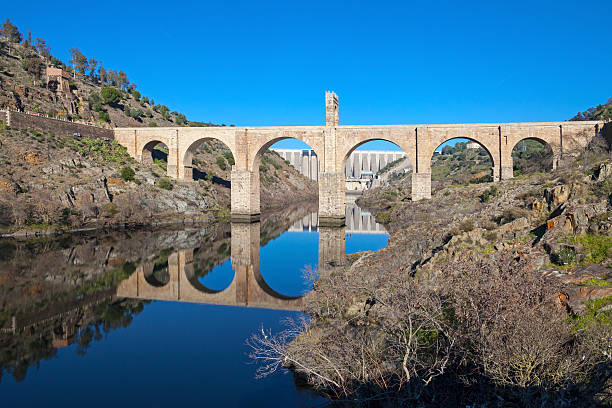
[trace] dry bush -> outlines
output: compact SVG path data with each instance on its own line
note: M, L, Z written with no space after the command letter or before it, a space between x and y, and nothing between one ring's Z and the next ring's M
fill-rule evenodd
M309 297L308 309L313 321L303 321L277 336L265 332L251 339L252 357L265 363L259 374L268 374L283 364L327 395L370 406L376 401L376 406L418 404L430 406L500 402L505 401L516 406L597 406L597 395L605 392L610 373L610 342L603 341L610 330L596 326L584 332L576 331L562 309L554 303L555 284L532 273L528 262L514 259L511 254L492 256L488 261L472 264L449 262L429 281L418 281L392 268L337 270L321 277Z

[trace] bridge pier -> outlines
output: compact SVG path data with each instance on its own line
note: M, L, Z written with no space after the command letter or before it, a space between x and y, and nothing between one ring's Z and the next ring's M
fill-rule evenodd
M413 172L412 177L412 201L416 201L424 199L431 199L431 171L428 172Z
M346 196L346 187L344 174L343 170L338 172L324 172L320 173L319 182L319 226L328 227L336 227L345 225L346 209L345 211Z
M249 223L259 221L260 217L260 183L258 171L239 170L233 169L231 173L231 222L245 222Z

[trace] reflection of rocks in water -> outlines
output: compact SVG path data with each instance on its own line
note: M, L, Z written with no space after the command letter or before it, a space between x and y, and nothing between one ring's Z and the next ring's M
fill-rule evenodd
M146 302L130 300L114 300L111 293L106 291L90 296L85 296L80 302L64 304L60 303L57 308L54 315L26 316L12 316L10 325L0 330L0 380L3 373L10 373L17 382L25 379L29 368L43 360L54 357L57 353L57 349L76 343L77 347L77 354L84 355L92 342L100 340L113 330L127 326L132 322L133 316L141 312Z
M88 345L109 331L130 325L133 315L139 313L147 302L141 294L147 286L177 292L179 288L173 284L173 274L181 268L186 279L182 283L181 292L192 290L202 293L189 283L194 274L202 276L229 258L235 251L232 241L239 238L237 233L232 238L232 226L228 224L216 224L201 228L187 228L182 230L130 231L90 234L76 234L30 241L0 240L0 379L3 371L9 372L17 379L25 378L28 367L41 360L55 355L55 349L77 343L79 353L84 353ZM247 255L236 268L233 297L248 306L262 304L260 299L274 299L272 303L261 307L278 307L283 301L292 300L280 296L276 299L265 291L259 272L251 266L259 263L259 243L274 238L286 230L293 221L311 210L302 203L301 211L289 207L277 212L262 214L262 222L249 227L250 237L257 235L257 239L249 241ZM117 288L138 276L143 277L134 300L117 293ZM290 308L298 308L297 302Z

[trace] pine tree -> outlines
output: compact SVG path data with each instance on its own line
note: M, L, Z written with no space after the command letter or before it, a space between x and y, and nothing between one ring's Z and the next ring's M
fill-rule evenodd
M50 51L50 47L47 45L45 40L41 38L36 38L35 41L35 46L34 46L39 55L46 59L50 59L51 55Z
M72 48L68 51L71 55L70 63L73 65L74 69L84 75L86 69L88 65L88 61L87 59L78 48Z
M106 83L108 79L108 77L106 69L103 66L101 61L99 64L100 65L99 72L99 78L102 83Z
M17 44L21 43L23 37L16 26L9 21L8 17L5 22L2 26L1 32L4 37L9 41Z
M98 63L98 61L93 58L91 58L88 60L89 66L89 71L90 69L89 76L92 78L96 77L95 76L95 71L97 67Z

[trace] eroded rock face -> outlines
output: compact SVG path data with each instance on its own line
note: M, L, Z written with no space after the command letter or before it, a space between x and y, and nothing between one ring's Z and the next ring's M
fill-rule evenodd
M599 166L598 170L594 173L593 178L593 180L600 182L608 178L612 175L612 163L604 163Z
M544 192L544 196L548 203L550 209L555 208L564 203L569 199L570 191L569 186L565 185L560 185L550 189L546 189Z

